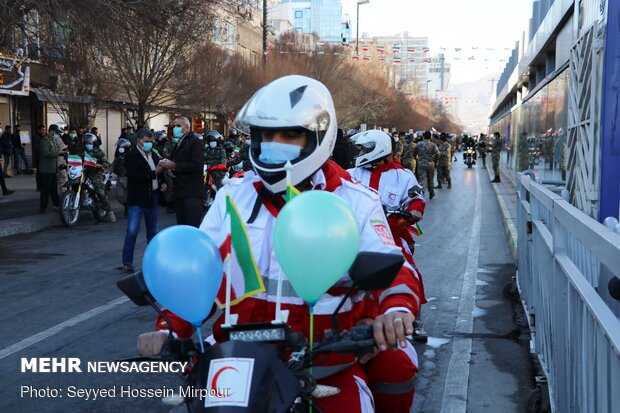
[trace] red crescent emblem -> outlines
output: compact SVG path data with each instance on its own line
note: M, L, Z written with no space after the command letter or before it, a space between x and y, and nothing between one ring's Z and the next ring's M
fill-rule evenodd
M217 391L217 382L219 378L220 375L225 371L230 369L235 371L238 373L240 372L235 368L231 366L226 366L221 368L214 374L211 387L211 392L212 390L213 394L218 394ZM228 396L232 396L234 394L229 392Z

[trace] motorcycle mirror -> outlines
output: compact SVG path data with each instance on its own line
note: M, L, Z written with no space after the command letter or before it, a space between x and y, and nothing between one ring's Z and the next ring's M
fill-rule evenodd
M384 289L389 287L404 263L404 258L402 254L394 253L366 252L360 252L349 270L349 275L357 287L365 291Z
M117 282L118 287L126 296L130 298L133 303L139 306L146 306L151 304L151 302L156 302L146 286L142 272L140 271L124 277Z

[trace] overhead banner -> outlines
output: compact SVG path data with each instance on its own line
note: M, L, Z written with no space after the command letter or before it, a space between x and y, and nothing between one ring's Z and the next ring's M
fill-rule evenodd
M30 68L28 63L23 60L9 57L0 56L0 94L18 95L27 96L30 91Z

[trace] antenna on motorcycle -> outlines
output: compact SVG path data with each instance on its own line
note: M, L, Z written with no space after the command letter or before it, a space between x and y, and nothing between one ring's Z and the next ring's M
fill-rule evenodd
M360 289L366 291L380 290L388 288L402 267L405 258L399 253L359 252L349 271L349 275L353 283L345 295L332 315L332 328L334 332L338 332L338 320L337 315L342 307L349 298L355 289Z
M133 303L139 306L145 306L149 305L154 308L157 313L163 318L167 325L170 338L173 338L172 331L172 323L156 304L156 301L149 291L145 283L143 273L139 271L132 274L128 275L116 282L117 286L126 296L130 298Z

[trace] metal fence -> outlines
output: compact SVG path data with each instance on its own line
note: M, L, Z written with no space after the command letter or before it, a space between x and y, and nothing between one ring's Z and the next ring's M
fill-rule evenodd
M620 235L614 233L529 177L520 175L518 185L518 271L517 280L521 296L532 330L532 350L537 354L547 378L552 411L589 413L620 412L620 304L608 295L607 285L612 276L620 276Z

